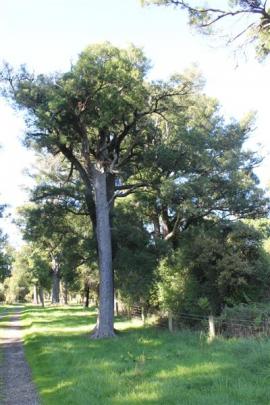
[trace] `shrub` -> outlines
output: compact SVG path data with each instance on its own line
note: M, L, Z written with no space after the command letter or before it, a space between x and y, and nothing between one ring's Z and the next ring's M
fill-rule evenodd
M270 303L254 303L250 304L240 304L231 308L227 307L223 310L221 316L217 320L217 324L221 333L227 337L239 337L262 336L270 336Z

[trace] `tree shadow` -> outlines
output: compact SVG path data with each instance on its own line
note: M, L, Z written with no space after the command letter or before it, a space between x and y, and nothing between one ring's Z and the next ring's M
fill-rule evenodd
M58 309L58 318L50 320L48 324L57 328L57 333L46 332L46 322L34 318L33 323L41 332L30 333L25 340L26 354L33 371L33 375L44 403L51 404L73 404L83 405L108 404L123 405L156 404L228 405L269 404L270 399L263 386L257 387L258 382L252 371L252 361L243 363L242 355L236 355L240 343L217 340L209 344L206 337L193 332L180 332L174 334L148 326L137 328L130 326L118 332L118 338L109 340L89 340L89 332L80 333L80 326L91 326L89 320L94 323L96 318L93 313L86 316L73 312L73 316L63 313L64 309ZM68 329L78 326L78 332ZM254 393L250 392L249 386L253 387ZM250 351L245 350L248 357ZM245 369L241 368L245 363Z

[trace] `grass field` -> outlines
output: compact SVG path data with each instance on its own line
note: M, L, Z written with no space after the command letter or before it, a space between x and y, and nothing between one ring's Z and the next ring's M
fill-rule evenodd
M23 315L26 355L32 369L34 380L38 388L43 404L48 405L74 404L83 405L135 405L139 404L228 405L270 404L270 341L236 340L217 340L208 344L205 337L194 333L184 332L172 334L149 327L141 328L138 323L118 320L115 327L120 331L117 338L112 340L94 341L89 338L89 333L95 322L95 313L90 310L84 310L77 307L51 307L44 310L37 308L26 308Z

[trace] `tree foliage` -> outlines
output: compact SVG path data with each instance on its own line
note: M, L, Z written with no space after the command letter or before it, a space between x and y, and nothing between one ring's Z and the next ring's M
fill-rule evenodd
M229 306L266 299L269 287L269 257L263 249L264 234L251 225L247 225L242 221L234 223L229 222L215 223L206 221L203 225L191 228L183 237L181 247L172 253L161 262L159 269L160 283L159 281L160 300L164 306L178 312L184 312L196 314L211 312L217 314L221 312L225 305Z
M149 301L151 290L155 281L154 272L156 266L159 253L157 248L151 241L151 235L144 225L143 217L136 208L136 203L131 200L118 203L115 211L114 228L113 232L115 248L115 253L113 262L113 266L115 271L115 286L120 293L122 300L129 304L140 304L145 305Z
M161 238L178 243L179 235L191 225L199 224L204 218L226 218L230 217L239 218L254 218L267 215L269 200L264 197L264 192L259 186L259 182L253 170L260 161L260 157L250 151L244 150L243 146L252 128L252 117L248 117L240 122L233 121L226 125L218 112L218 106L215 101L204 96L197 95L195 100L189 100L189 107L179 114L169 116L165 133L161 138L156 138L155 145L150 151L146 151L145 165L147 172L148 181L154 186L149 194L136 193L138 205L147 218L147 222L152 224L157 238Z
M12 303L20 301L23 302L25 301L26 297L31 291L31 280L32 276L29 270L28 260L29 258L29 247L25 246L18 252L14 256L14 261L12 265L12 271L10 277L6 279L4 284L5 288L5 298L7 302Z

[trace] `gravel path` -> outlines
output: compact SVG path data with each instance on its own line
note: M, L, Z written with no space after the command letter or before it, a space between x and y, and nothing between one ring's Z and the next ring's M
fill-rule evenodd
M39 402L37 393L31 378L31 371L26 361L22 341L22 331L20 323L20 308L17 308L10 313L9 321L5 324L0 337L0 346L4 353L3 363L0 368L0 378L3 383L3 391L4 399L0 399L1 404L6 405L38 405Z

